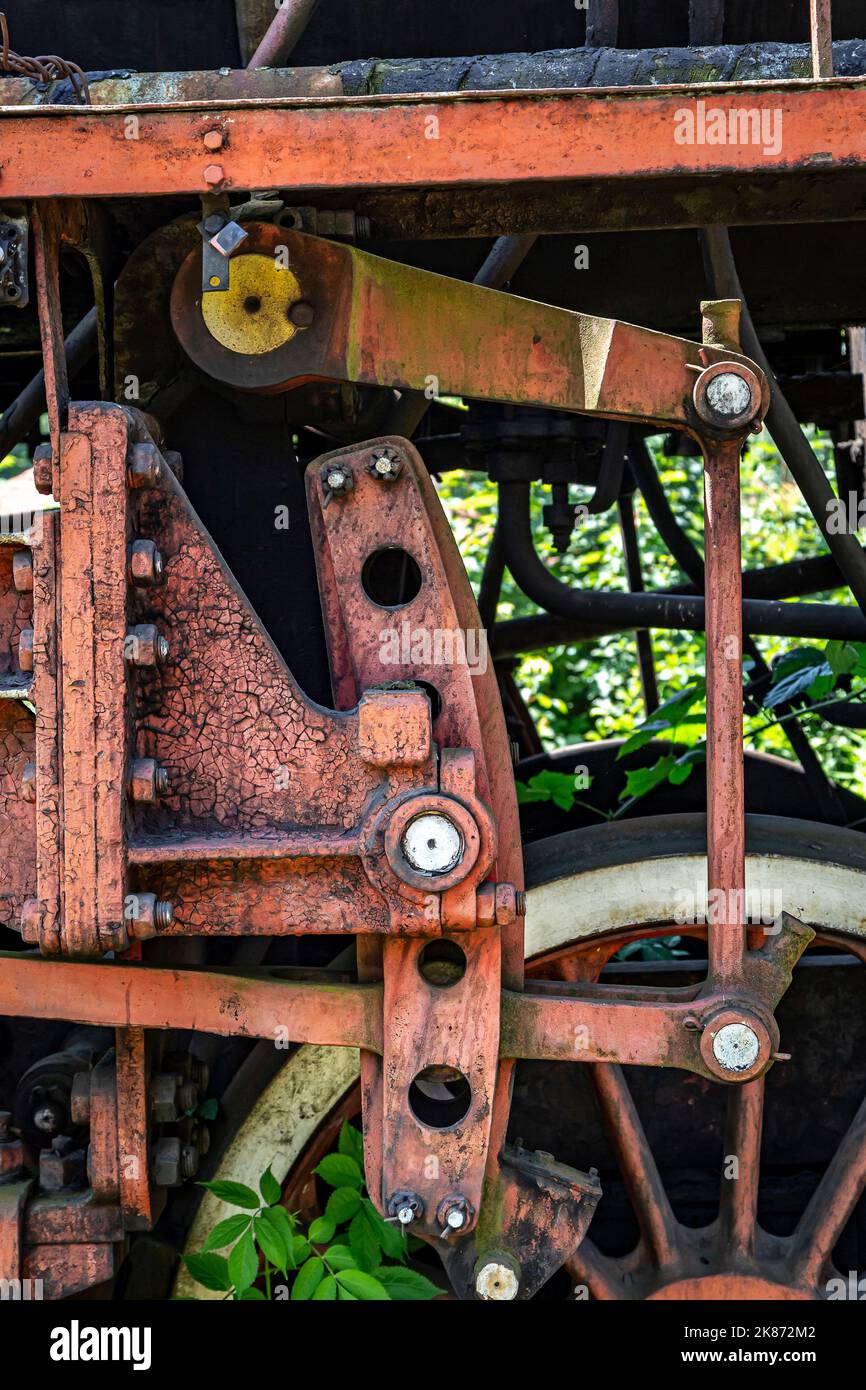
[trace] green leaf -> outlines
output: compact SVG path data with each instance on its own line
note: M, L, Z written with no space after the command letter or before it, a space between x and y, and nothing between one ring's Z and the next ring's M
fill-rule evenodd
M819 654L809 653L818 658L811 663L799 665L777 680L775 666L773 674L773 683L763 698L763 706L768 709L773 709L807 692L820 677L830 677L830 689L836 681L829 664Z
M676 761L673 755L666 755L649 768L639 768L628 771L626 785L620 795L621 800L645 795L659 785L665 782Z
M359 1188L363 1185L363 1173L356 1159L346 1154L328 1154L313 1171L319 1176L330 1186L336 1188L347 1186Z
M369 1198L365 1198L363 1204L363 1213L373 1233L384 1252L390 1258L404 1262L407 1253L403 1229L397 1222L387 1222L382 1216Z
M361 1199L360 1194L357 1189L350 1187L338 1187L330 1195L325 1208L325 1216L336 1225L341 1224L354 1216L360 1207Z
M423 1301L432 1299L443 1293L443 1289L438 1286L419 1272L400 1266L379 1266L372 1271L373 1276L384 1286L393 1301Z
M339 1153L355 1159L359 1166L363 1171L364 1159L364 1153L363 1134L354 1126L344 1119L338 1139L338 1149Z
M269 1206L273 1206L280 1202L281 1192L281 1188L279 1183L272 1173L269 1166L262 1175L259 1186L261 1195L265 1203Z
M322 1259L318 1256L311 1256L299 1270L292 1287L291 1300L298 1301L310 1301L325 1275L325 1267Z
M255 1220L255 1237L266 1258L285 1275L290 1264L288 1241L284 1225L279 1220L274 1218L274 1208L266 1208Z
M390 1301L389 1294L381 1282L370 1274L359 1270L347 1269L338 1273L336 1277L340 1288L350 1293L357 1299L365 1301Z
M349 1268L357 1268L356 1258L347 1246L337 1244L329 1247L324 1254L325 1261L332 1269L339 1270Z
M313 1301L336 1301L338 1285L335 1277L331 1275L326 1275L317 1288L313 1296Z
M341 1301L358 1301L355 1296L340 1286L338 1286L338 1299Z
M216 1181L212 1182L204 1182L197 1184L210 1191L217 1197L228 1204L251 1210L257 1210L261 1204L259 1197L248 1187L238 1182L230 1181Z
M248 1228L251 1218L242 1214L238 1214L229 1217L218 1223L208 1235L202 1248L202 1253L220 1249L232 1243Z
M317 1245L326 1244L333 1239L335 1232L335 1223L326 1217L319 1217L310 1224L308 1234L310 1242Z
M704 678L696 678L682 690L663 702L641 726L626 740L616 754L619 759L651 742L657 734L667 730L676 730L696 704L702 703L706 696L706 682Z
M363 1270L369 1271L380 1262L380 1242L363 1208L362 1208L351 1221L349 1228L349 1245L359 1267Z
M516 782L518 802L522 804L545 801L552 802L565 812L573 808L575 796L575 779L573 774L566 774L547 769L536 774L526 783Z
M258 1275L259 1261L252 1230L248 1230L237 1242L228 1256L228 1272L235 1289L239 1292L251 1285Z
M219 1255L202 1253L183 1257L188 1271L194 1280L211 1291L228 1291L232 1286L232 1280L229 1274L227 1258Z
M195 1113L197 1117L209 1121L214 1121L217 1117L219 1106L219 1101L215 1098L209 1098L199 1103L197 1107Z
M292 1236L290 1248L291 1261L294 1267L300 1266L309 1257L311 1248L309 1242L303 1237L299 1235Z
M701 744L681 755L676 760L668 775L669 782L674 785L681 785L689 778L695 765L706 761L706 744Z
M265 1293L257 1288L249 1287L244 1289L237 1295L238 1301L267 1301Z
M826 644L824 656L834 676L838 677L849 674L855 667L858 661L858 651L855 645L842 641L832 640Z

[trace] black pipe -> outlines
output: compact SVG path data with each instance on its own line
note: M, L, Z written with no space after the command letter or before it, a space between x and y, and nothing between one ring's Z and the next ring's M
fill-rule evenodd
M511 481L499 483L499 518L506 566L521 590L540 607L554 615L590 626L589 636L605 631L653 627L667 629L705 630L703 597L673 593L643 593L585 592L566 585L547 569L533 546L530 512L530 484ZM743 602L744 626L749 633L858 641L866 640L866 621L856 609L820 604L794 604L748 599Z
M771 388L771 400L765 423L784 461L798 485L823 536L861 610L866 614L866 554L853 534L834 534L829 529L828 520L836 495L780 388L756 332L739 279L727 229L722 226L711 226L700 232L708 279L712 286L714 297L738 299L742 302L740 329L743 351L759 365L767 377Z
M38 422L39 418L46 408L45 379L44 370L40 370L3 412L0 422L0 458L4 457L27 437ZM71 381L96 352L98 345L97 311L94 306L70 333L64 342L68 377Z

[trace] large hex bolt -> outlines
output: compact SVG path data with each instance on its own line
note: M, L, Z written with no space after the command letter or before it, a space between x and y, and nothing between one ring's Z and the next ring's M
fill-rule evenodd
M478 925L485 927L495 925L504 926L511 925L518 917L518 903L521 895L511 883L484 883L477 891L477 911L476 916Z
M33 473L35 490L42 495L51 495L53 486L53 472L52 449L50 444L40 444L33 452Z
M34 633L32 628L21 629L19 640L18 663L20 671L27 673L32 672L34 667Z
M520 1265L509 1254L497 1253L493 1255L485 1256L478 1261L475 1271L475 1291L478 1298L485 1301L510 1301L515 1299L519 1292L521 1273Z
M179 1137L172 1136L159 1139L154 1147L153 1154L153 1174L155 1184L160 1187L177 1187L181 1185L182 1177L182 1145Z
M475 1212L465 1197L459 1194L452 1194L444 1198L437 1207L436 1219L444 1234L455 1234L461 1231L465 1231L471 1224Z
M168 772L154 758L141 758L132 760L128 788L128 793L132 801L149 804L153 804L168 791Z
M124 653L127 661L138 667L155 667L163 664L168 658L170 648L167 640L153 624L141 624L131 627L126 633Z
M126 922L131 937L136 940L148 940L172 926L174 914L172 902L165 900L160 900L154 893L148 892L131 893L127 899L128 912Z
M130 488L137 489L157 486L162 472L162 460L156 446L151 443L133 444L127 471L127 483Z
M154 1123L173 1123L178 1120L180 1113L178 1098L181 1081L179 1074L162 1072L153 1076L150 1085L150 1102L151 1116Z
M392 1218L396 1218L402 1227L407 1227L423 1216L424 1208L423 1200L418 1194L408 1190L398 1190L393 1193L387 1204L388 1215Z
M56 1135L52 1141L51 1148L41 1150L39 1158L39 1184L44 1192L51 1193L84 1186L86 1179L86 1156L84 1150L76 1147L75 1142L70 1136Z
M132 542L128 550L128 574L129 582L138 587L155 587L163 578L163 557L152 540L139 538Z
M17 592L32 592L34 585L33 562L32 550L22 549L13 553L12 562L12 570L14 587Z

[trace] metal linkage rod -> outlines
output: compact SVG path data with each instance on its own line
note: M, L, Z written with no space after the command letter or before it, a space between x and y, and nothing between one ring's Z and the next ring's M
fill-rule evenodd
M530 484L510 480L499 484L499 514L506 566L522 591L542 608L557 617L573 620L582 625L583 639L610 631L651 627L668 629L703 630L705 626L704 598L688 594L589 592L569 587L548 570L534 548L530 520ZM862 641L866 636L866 622L858 611L825 604L794 604L748 599L743 601L743 620L747 632L760 634ZM502 638L518 624L535 621L523 619L497 627L497 635Z
M703 229L701 235L708 276L717 297L740 299L742 305L741 334L743 349L763 370L771 386L771 402L765 421L784 461L798 485L827 544L862 611L866 614L866 554L853 534L837 534L829 529L828 522L835 494L797 420L781 390L760 342L744 297L726 228L716 226Z

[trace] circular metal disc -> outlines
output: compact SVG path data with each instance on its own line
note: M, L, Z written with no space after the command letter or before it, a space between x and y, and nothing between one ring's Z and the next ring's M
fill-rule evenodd
M299 281L290 268L282 268L272 255L249 253L232 257L230 264L230 286L227 291L206 293L202 298L202 314L209 333L224 347L241 355L262 355L285 345L299 330L288 318L289 307L302 296Z

